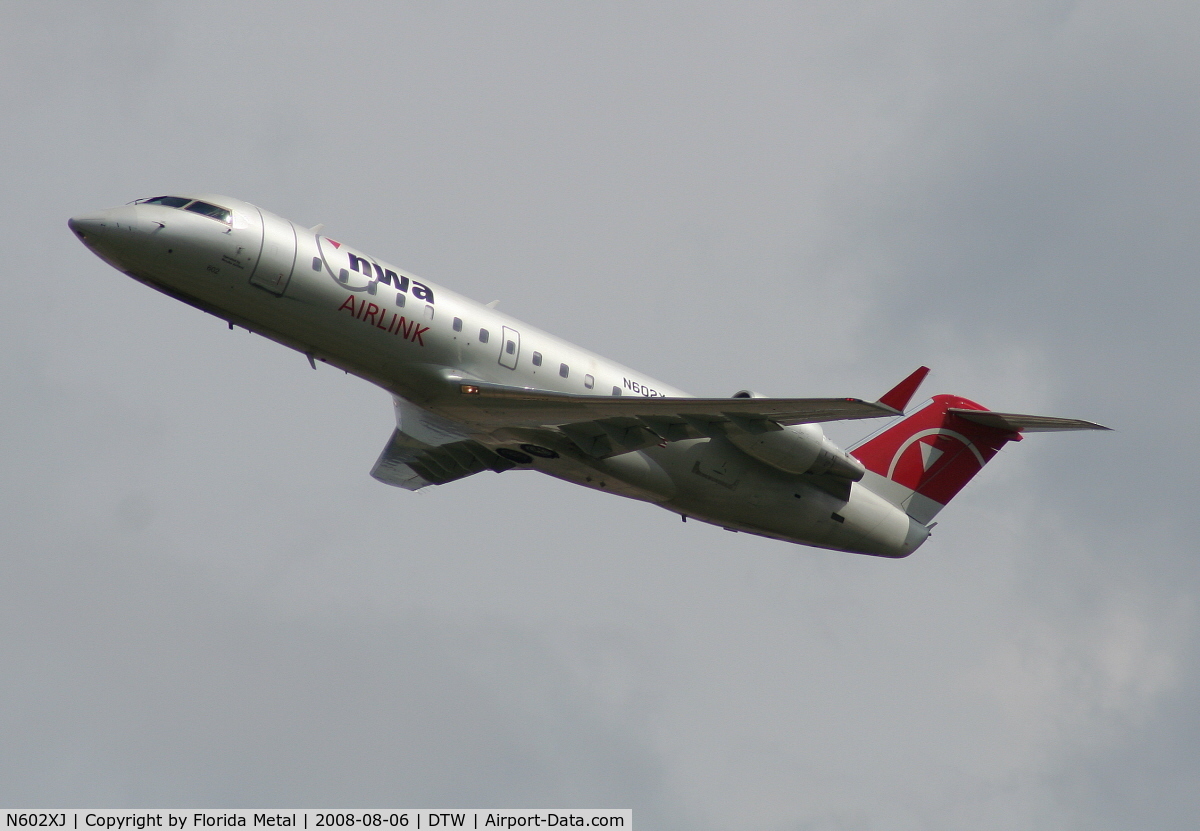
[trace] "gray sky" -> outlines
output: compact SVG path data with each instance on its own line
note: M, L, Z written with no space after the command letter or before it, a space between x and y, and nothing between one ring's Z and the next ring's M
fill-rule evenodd
M638 829L1176 829L1200 814L1197 451L1200 74L1195 3L884 2L760 4L5 3L0 39L7 301L2 304L0 602L0 806L633 807ZM935 368L925 392L957 392L997 409L1097 419L1118 433L1032 437L1002 454L944 513L932 541L896 563L736 535L532 474L484 475L415 495L383 486L367 475L392 426L386 394L139 286L94 258L65 229L68 215L188 188L234 194L354 245L696 394L877 395L922 362Z

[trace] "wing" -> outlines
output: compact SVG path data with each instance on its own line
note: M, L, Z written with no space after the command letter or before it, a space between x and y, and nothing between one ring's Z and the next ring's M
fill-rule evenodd
M757 433L779 430L784 425L859 419L897 415L894 407L853 398L782 399L778 398L725 398L719 399L576 395L474 382L460 383L458 400L440 401L438 411L456 420L493 432L500 430L529 437L532 431L547 439L566 439L589 456L601 458L668 442L722 435L731 429Z
M373 477L385 483L411 490L416 490L429 484L440 485L487 470L502 472L516 465L473 439L432 446L416 440L396 429L371 471Z

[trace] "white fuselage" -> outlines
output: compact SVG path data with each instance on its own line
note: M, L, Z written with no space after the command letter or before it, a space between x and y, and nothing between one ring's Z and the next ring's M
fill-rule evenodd
M584 349L245 202L217 195L190 197L227 208L233 215L224 220L162 204L135 204L71 219L71 227L92 250L118 269L174 297L374 383L396 396L401 430L419 440L436 444L435 433L471 439L494 449L530 440L524 431L497 426L496 409L463 400L457 385L469 381L579 395L688 398L685 392ZM659 504L676 513L728 528L816 546L895 557L910 554L928 535L927 529L858 481L839 493L754 458L723 435L711 435L652 446L595 459L563 442L554 458L536 458L528 466L572 482Z

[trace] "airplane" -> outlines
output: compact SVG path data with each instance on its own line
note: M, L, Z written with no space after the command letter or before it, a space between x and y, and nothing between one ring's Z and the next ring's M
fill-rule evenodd
M928 538L936 515L1003 446L1030 432L1109 429L1088 421L992 411L961 396L936 395L905 417L904 411L929 370L922 366L874 402L856 398L772 398L745 389L728 398L699 398L567 342L435 284L323 234L323 226L303 227L247 202L217 194L157 196L69 219L68 226L85 246L117 270L175 299L299 351L315 369L318 360L365 379L392 394L397 424L370 474L381 482L411 490L452 482L485 471L535 470L579 485L654 504L679 515L732 530L815 547L892 558L907 557ZM885 417L899 419L846 452L825 437L821 423Z

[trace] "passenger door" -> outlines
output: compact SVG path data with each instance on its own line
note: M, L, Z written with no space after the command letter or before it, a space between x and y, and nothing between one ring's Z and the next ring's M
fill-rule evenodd
M501 349L499 360L500 364L510 369L516 369L519 355L520 345L520 337L517 331L506 326L505 325L502 329Z
M296 236L294 227L291 222L259 209L263 232L261 252L255 269L250 278L250 282L276 295L283 295L292 275L296 254Z

